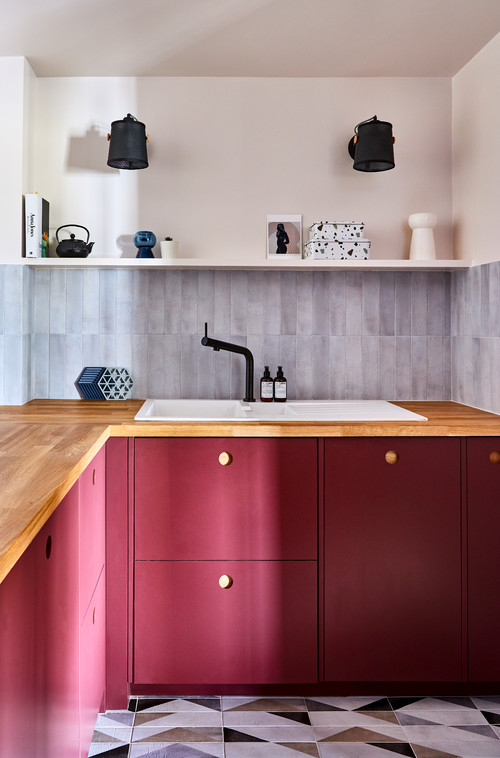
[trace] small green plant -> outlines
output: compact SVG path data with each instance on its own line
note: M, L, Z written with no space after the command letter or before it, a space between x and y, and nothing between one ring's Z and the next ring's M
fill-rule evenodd
M169 236L167 236L166 238L165 236L165 241L173 241L173 238Z

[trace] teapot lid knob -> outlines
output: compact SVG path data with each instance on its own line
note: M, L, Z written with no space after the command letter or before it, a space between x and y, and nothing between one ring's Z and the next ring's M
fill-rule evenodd
M75 239L75 235L76 234L72 233L71 232L70 237L72 240Z

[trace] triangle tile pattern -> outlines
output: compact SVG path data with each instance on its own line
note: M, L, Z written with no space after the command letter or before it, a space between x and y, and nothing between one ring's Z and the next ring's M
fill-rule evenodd
M151 750L145 747L144 752L137 752L136 746L133 747L133 758L142 758L142 756L149 758L213 758L213 755L202 750L197 749L189 745L181 744L173 744Z
M318 749L315 743L275 743L282 747L287 748L293 751L309 756L312 758L319 758L319 754Z
M89 756L103 756L103 758L128 758L129 754L129 744L125 744L117 747L111 747L107 749L110 746L104 746L103 745L104 749L98 752L92 750L89 752Z
M384 742L399 742L401 741L391 736L386 735L361 727L353 727L348 729L342 730L320 740L322 742L359 742L363 743Z
M404 756L407 758L415 758L415 755L410 745L406 743L368 743L373 746L397 755Z
M214 697L131 698L128 711L113 711L99 715L89 755L109 758L223 758L226 742L235 756L261 756L267 743L271 755L282 755L284 750L292 758L302 755L315 758L325 755L371 755L402 756L406 758L472 758L476 745L491 745L492 754L500 756L500 697L309 697L305 698L257 697ZM433 730L440 738L435 740L432 736ZM314 714L312 728L309 713ZM416 739L410 742L412 731Z
M414 751L416 758L460 758L462 757L454 753L445 752L440 750L422 746L418 745L413 745Z

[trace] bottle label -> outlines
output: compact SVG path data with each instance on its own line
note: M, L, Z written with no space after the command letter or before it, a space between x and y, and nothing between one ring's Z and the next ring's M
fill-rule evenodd
M263 381L261 387L261 398L266 399L272 399L273 397L273 382L271 381Z
M287 386L286 382L275 382L274 389L274 394L275 398L280 399L286 399L287 395Z

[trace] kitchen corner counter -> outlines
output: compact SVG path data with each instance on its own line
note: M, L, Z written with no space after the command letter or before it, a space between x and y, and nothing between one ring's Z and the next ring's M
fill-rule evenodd
M429 418L427 422L299 422L289 421L197 423L134 422L134 417L144 401L92 402L77 400L34 400L22 406L0 406L0 479L2 490L0 506L0 581L2 581L98 451L110 436L130 437L275 437L438 436L500 436L500 416L451 402L401 402L397 404Z

